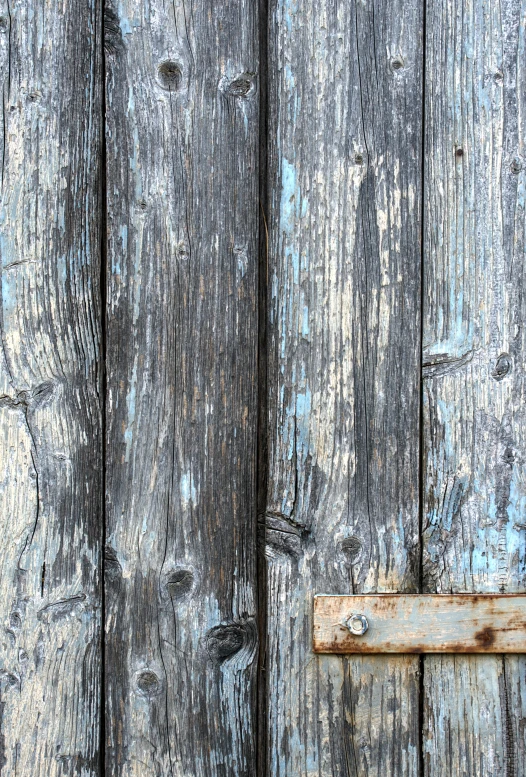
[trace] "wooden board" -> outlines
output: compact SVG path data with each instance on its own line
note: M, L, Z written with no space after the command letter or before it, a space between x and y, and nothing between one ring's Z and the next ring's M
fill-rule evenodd
M256 496L258 196L259 85L257 3L203 0L196 3L124 0L106 6L108 271L107 298L107 378L106 697L106 772L127 777L254 775L256 755L255 716L257 658L256 583Z
M319 653L526 653L526 595L446 595L383 595L357 596L315 596L314 604L313 649ZM368 627L363 635L355 636L345 625L352 614L365 616Z
M315 656L312 651L312 592L332 593L381 591L416 592L419 586L419 528L420 238L423 3L418 0L343 3L275 0L270 3L268 35L268 304L268 486L265 513L268 600L266 661L268 741L268 773L276 777L375 774L397 777L419 773L418 659L411 657L364 657L354 661L334 656Z
M102 33L101 3L94 0L34 3L23 0L0 1L0 74L2 95L0 237L0 686L0 774L4 777L58 777L64 773L93 777L99 774L101 640L100 583L103 478L102 453L102 378L100 276L101 219L100 178L102 105L101 43Z
M522 0L429 0L427 6L424 243L424 324L423 339L424 387L424 592L523 592L526 579L525 527L526 483L523 464L526 452L525 353L525 141L525 8ZM525 658L495 656L459 657L426 657L423 743L425 775L464 774L474 777L518 777L526 772Z

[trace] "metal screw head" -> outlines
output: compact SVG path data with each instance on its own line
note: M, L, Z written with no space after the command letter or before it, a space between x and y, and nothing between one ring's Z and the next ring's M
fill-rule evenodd
M361 614L351 614L347 620L345 625L352 634L356 636L360 636L364 635L367 631L369 627L368 621L365 615Z

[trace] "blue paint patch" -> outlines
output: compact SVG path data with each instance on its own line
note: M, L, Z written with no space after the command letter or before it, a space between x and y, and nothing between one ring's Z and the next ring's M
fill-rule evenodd
M182 500L185 505L191 504L194 505L197 503L197 493L194 481L191 473L185 473L181 476L180 485L180 491Z
M132 33L132 27L124 11L124 4L121 2L119 2L118 7L118 14L121 31L122 36Z
M304 338L308 338L310 332L309 329L309 312L308 308L305 304L303 307L302 331L302 335Z
M4 316L9 316L14 312L16 305L16 284L8 279L5 273L2 276L2 303Z
M125 461L129 463L129 458L131 450L131 446L133 441L133 430L135 422L136 406L136 395L137 373L137 363L135 359L132 377L126 399L127 411L127 424L124 434L124 438L126 446Z

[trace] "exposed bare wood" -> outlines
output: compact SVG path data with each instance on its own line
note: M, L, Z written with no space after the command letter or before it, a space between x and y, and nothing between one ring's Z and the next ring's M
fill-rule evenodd
M5 777L57 777L66 774L96 777L99 772L100 675L100 557L102 528L101 315L99 280L100 274L102 73L101 66L102 25L101 4L95 0L33 3L27 0L1 0L0 5L0 75L2 88L0 238L0 624L0 774Z
M257 3L234 0L165 3L161 0L124 0L107 6L108 307L107 312L108 415L107 476L106 766L109 774L130 777L253 777L255 770L255 691L257 651L255 588L256 527L255 462L256 442L259 92Z
M355 661L312 653L312 595L317 592L417 591L419 583L418 523L419 425L421 125L422 103L422 4L417 0L373 3L284 1L270 3L269 32L269 370L269 477L266 513L266 551L268 562L268 773L276 777L379 774L396 777L418 772L418 660L396 657Z
M522 0L429 0L427 17L426 82L424 357L425 370L424 421L425 468L424 485L425 516L424 583L426 592L520 592L525 590L526 559L524 537L525 480L522 463L526 455L525 348L525 201L525 7ZM424 752L426 777L461 773L474 777L518 777L525 772L526 709L522 690L526 669L525 658L473 657L425 658Z

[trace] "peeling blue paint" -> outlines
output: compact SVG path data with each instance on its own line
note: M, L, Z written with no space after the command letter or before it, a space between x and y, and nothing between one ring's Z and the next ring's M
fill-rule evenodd
M135 359L133 371L126 399L127 411L127 422L124 434L124 438L126 446L125 461L129 463L129 458L131 450L131 446L133 441L133 429L135 424L136 404L137 365L137 361Z

